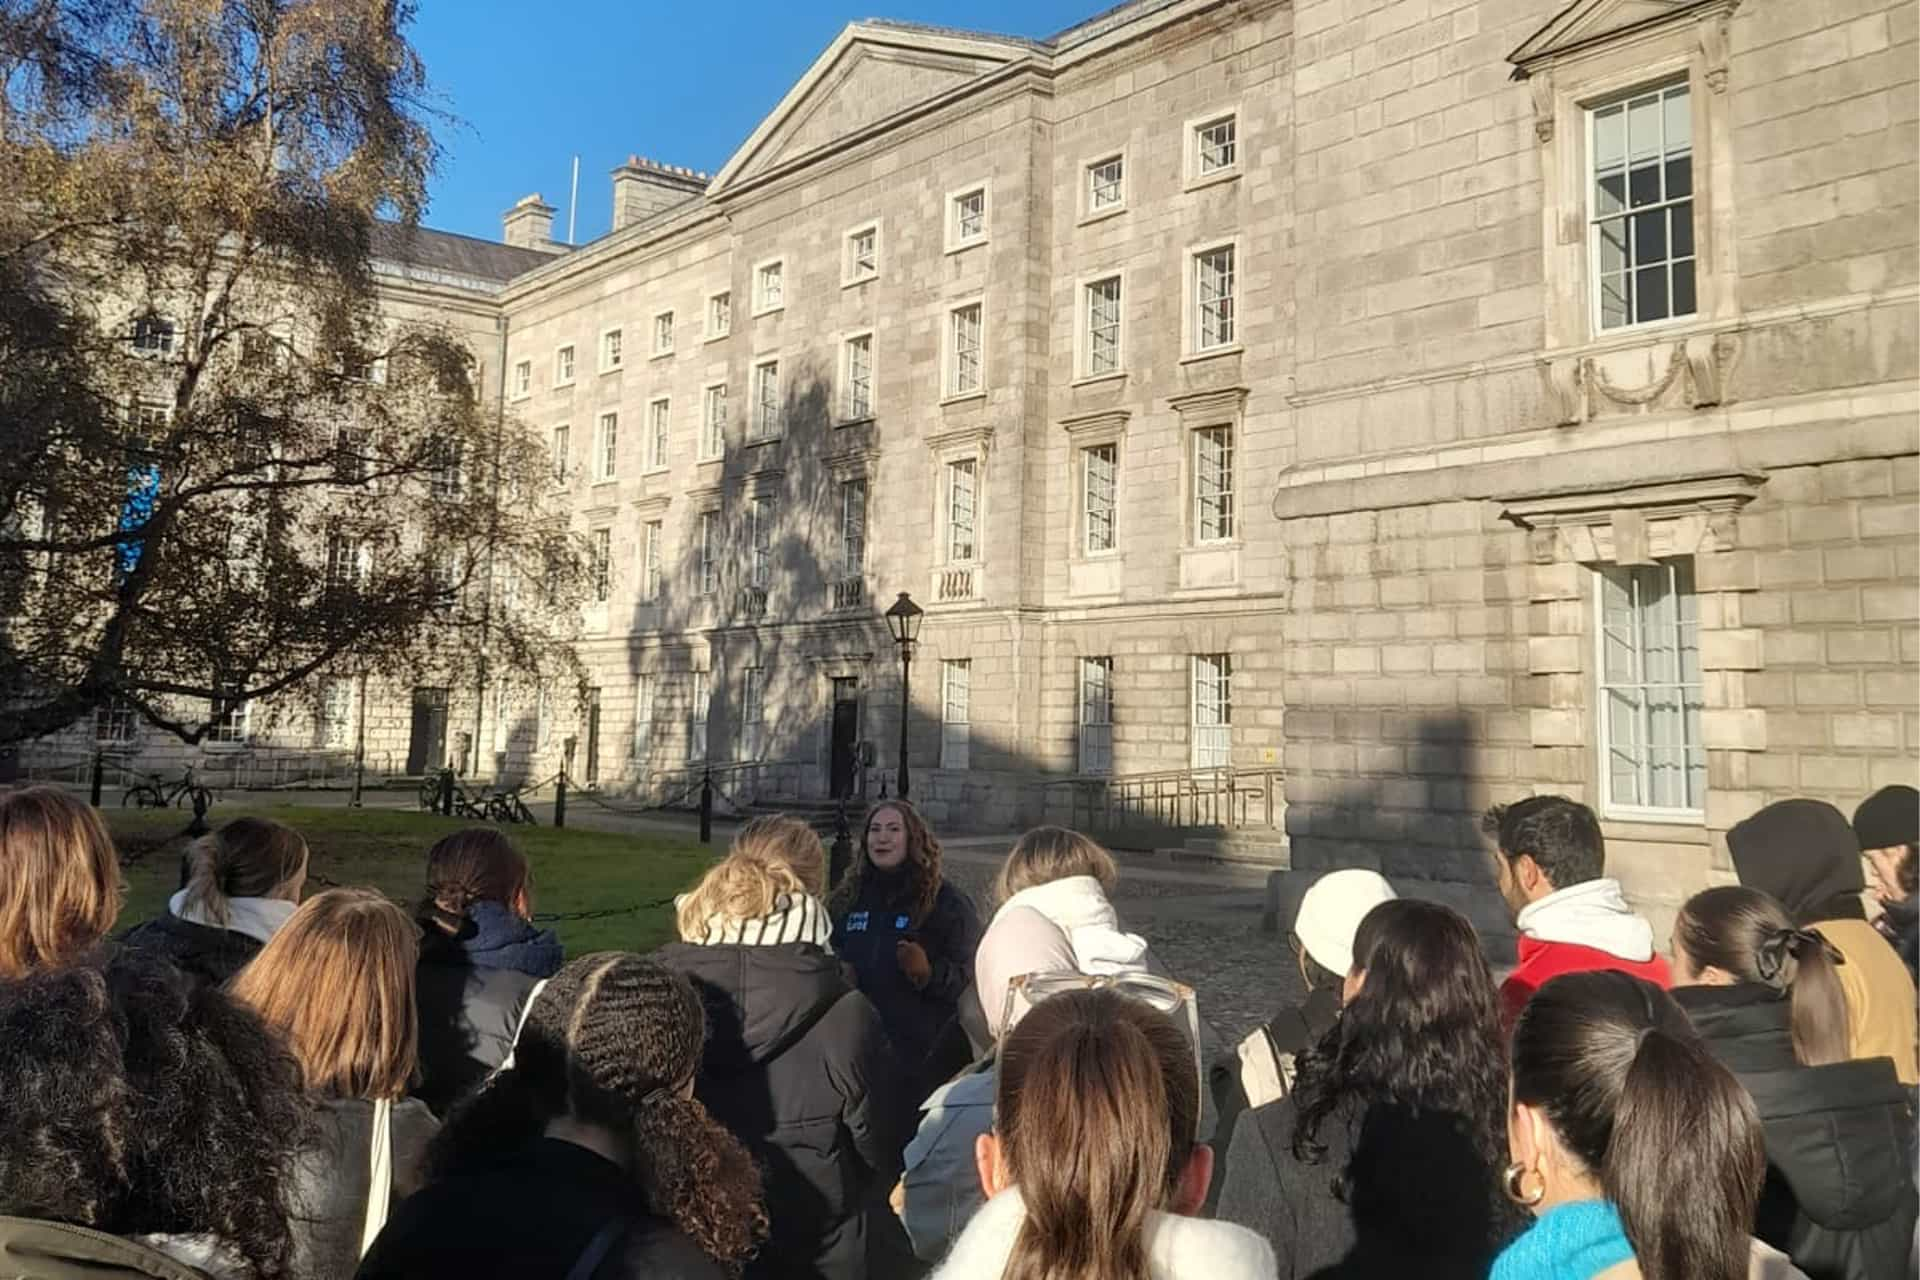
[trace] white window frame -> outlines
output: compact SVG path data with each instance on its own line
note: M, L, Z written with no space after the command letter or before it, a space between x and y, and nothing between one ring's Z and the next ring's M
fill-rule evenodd
M840 511L840 578L849 579L864 576L867 544L867 510L869 487L866 475L845 476L839 481Z
M113 698L107 705L95 707L93 740L104 747L128 744L136 739L140 724L138 709L122 698Z
M1124 376L1126 372L1126 294L1124 272L1113 271L1088 276L1077 282L1075 368L1076 382L1089 382ZM1095 339L1094 306L1096 291L1115 286L1113 329L1113 353L1111 367L1096 368L1094 361L1096 349Z
M970 748L971 658L941 660L941 738L940 767L944 769L970 769Z
M573 386L576 380L577 362L574 343L559 345L554 350L552 360L552 371L551 388L558 389Z
M942 374L942 402L948 402L985 396L988 383L988 345L984 297L977 296L950 304L946 309L942 338L943 363ZM960 380L963 368L960 348L962 316L971 311L975 316L974 382L970 385L963 385Z
M244 700L231 707L221 716L210 721L204 740L209 746L240 746L252 741L251 711L252 707L251 701Z
M788 293L785 287L785 258L781 256L764 260L755 264L752 269L751 285L752 291L752 316L757 317L782 311L787 304ZM777 280L777 297L767 289L769 282Z
M1187 121L1183 129L1185 188L1190 189L1236 178L1244 171L1245 137L1244 116L1238 104L1230 104ZM1231 140L1232 158L1225 163L1209 168L1203 158L1206 147L1203 137L1205 132L1222 124L1229 124L1234 132Z
M1195 769L1230 767L1232 762L1232 700L1233 660L1230 652L1190 655L1190 764Z
M706 296L704 319L706 341L711 342L730 337L733 306L731 292L729 288L713 291Z
M981 562L981 500L984 459L975 453L943 459L939 495L942 517L944 563L948 565L973 565ZM971 477L965 543L960 541L956 478L963 474Z
M647 436L648 462L646 470L649 474L665 471L670 467L671 447L672 411L671 396L655 396L648 401Z
M150 311L133 317L129 325L128 338L130 349L143 358L157 359L172 355L179 344L179 326L176 319L156 311Z
M720 557L724 538L721 512L715 508L706 508L695 515L696 549L696 594L703 597L713 597L718 593Z
M593 603L604 605L610 600L612 593L612 530L610 526L602 525L589 530L589 560L590 594Z
M849 229L844 233L842 245L841 283L843 288L863 284L878 278L880 273L881 251L881 223L877 220L872 220ZM871 235L873 244L868 255L869 261L862 267L857 246L859 238Z
M570 421L557 424L551 429L549 451L549 470L552 481L556 486L565 485L569 480L572 468L570 453Z
M628 759L644 763L652 758L656 688L654 676L643 673L635 676L632 720L629 738Z
M726 451L726 432L729 407L729 385L724 379L704 385L702 389L702 406L700 440L698 459L703 462L723 459Z
M1079 550L1082 557L1095 558L1118 554L1120 471L1122 451L1117 439L1085 443L1076 449L1081 531ZM1095 490L1094 454L1110 454L1111 475L1106 514L1106 546L1095 546L1094 496Z
M613 326L603 330L599 336L598 345L598 370L602 373L616 372L624 367L624 335L622 326Z
M1244 257L1238 237L1194 246L1187 251L1185 277L1185 347L1188 358L1203 358L1240 351L1243 345L1242 318L1238 304L1244 292ZM1217 303L1222 296L1227 304L1224 312L1227 331L1224 339L1209 344L1205 342L1206 323L1201 285L1203 259L1223 251L1231 254L1228 291L1213 300Z
M1109 152L1103 153L1083 163L1080 170L1080 221L1084 223L1103 219L1125 211L1128 205L1127 173L1130 167L1128 152L1125 147ZM1098 203L1101 192L1110 188L1099 179L1098 172L1114 164L1119 167L1117 181L1111 185L1117 192L1107 203Z
M1078 665L1078 715L1077 770L1081 775L1096 776L1110 775L1113 771L1114 681L1114 659L1111 655L1081 656Z
M619 417L618 411L602 411L597 415L593 440L592 470L595 484L616 481L618 472Z
M696 670L690 673L687 718L688 759L690 763L701 763L709 759L709 726L711 703L710 673L703 670Z
M642 531L642 554L643 560L642 599L649 603L658 601L663 580L664 542L664 519L656 519L645 522Z
M757 493L750 496L747 503L747 580L750 587L764 592L770 588L772 573L773 528L777 517L776 498L772 493Z
M1705 821L1705 798L1709 789L1701 734L1705 701L1704 672L1699 670L1699 593L1692 556L1660 557L1653 566L1597 565L1593 574L1593 617L1595 689L1595 766L1603 818L1697 826ZM1682 753L1699 752L1698 806L1660 806L1615 800L1612 761L1614 750L1610 694L1622 689L1677 692L1681 700ZM1674 595L1674 649L1678 680L1609 682L1607 662L1606 581L1608 573L1625 574L1636 598L1630 605L1636 633L1630 644L1635 666L1643 671L1646 651L1641 633L1647 629L1644 606L1638 605L1638 574L1663 570ZM1644 696L1638 718L1645 756L1636 762L1642 786L1651 789L1650 722ZM1683 656L1686 651L1685 629L1692 626L1695 678L1689 681ZM1681 560L1691 591L1680 593ZM1687 693L1691 692L1693 715L1687 715ZM1693 617L1689 625L1686 616L1690 600ZM1688 768L1688 790L1692 792L1692 770Z
M651 321L651 358L671 356L675 350L675 310L668 308L655 313Z
M532 363L531 359L522 359L513 365L509 400L518 401L529 398L532 393L531 375Z
M760 665L743 669L740 731L736 743L742 761L756 761L762 759L765 751L765 715L766 669Z
M840 404L841 420L846 423L864 422L874 418L875 334L871 329L844 334L841 343L840 376L841 387ZM864 395L861 394L861 380L856 377L855 355L864 343L865 363Z
M339 534L329 533L326 538L326 564L324 572L324 584L330 590L358 591L364 584L370 567L370 554L365 544L359 540Z
M1237 482L1238 450L1238 429L1231 422L1214 422L1188 429L1187 454L1188 485L1190 496L1189 539L1192 546L1231 545L1239 540L1241 511L1238 504L1239 488ZM1202 446L1217 433L1225 433L1225 454L1222 487L1213 497L1216 510L1216 532L1207 533L1207 500L1202 491Z
M1597 338L1696 320L1701 310L1702 243L1698 219L1700 179L1694 110L1697 102L1689 75L1684 73L1657 78L1636 88L1609 94L1583 106L1585 182L1581 200L1586 226L1588 321L1591 333ZM1693 252L1683 258L1671 256L1673 219L1667 218L1665 234L1669 256L1659 262L1667 268L1668 315L1643 320L1634 318L1631 301L1626 321L1610 326L1604 325L1603 282L1601 263L1602 223L1619 218L1629 240L1623 250L1624 276L1631 298L1638 298L1637 274L1632 246L1638 241L1638 219L1654 212L1664 213L1684 203ZM1687 96L1689 192L1682 200L1662 200L1637 208L1631 204L1631 158L1626 151L1631 105L1651 97L1656 99L1663 146L1656 166L1664 192L1665 172L1669 158L1682 154L1665 150L1666 100L1674 90L1683 90ZM1597 171L1599 118L1616 108L1622 116L1622 146L1621 175L1627 186L1627 200L1618 211L1602 216L1594 206L1600 181ZM1672 271L1683 261L1692 274L1694 299L1691 309L1677 314L1672 309Z
M750 445L780 439L784 428L784 407L782 402L781 363L779 356L757 358L752 365L751 382L752 403L747 441ZM771 401L767 396L768 379L763 377L770 369Z
M991 237L992 198L991 181L985 177L948 192L943 202L944 240L945 253L955 253L987 242ZM962 211L962 202L976 194L980 196L979 228L974 234L963 235L961 229L965 216Z

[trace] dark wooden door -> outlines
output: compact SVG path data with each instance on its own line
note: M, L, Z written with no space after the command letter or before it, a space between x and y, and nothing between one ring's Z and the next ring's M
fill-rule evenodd
M600 764L600 735L602 711L600 688L593 688L588 691L588 700L586 720L586 744L585 781L589 786L597 784Z
M837 677L833 682L834 696L832 710L829 793L833 798L850 797L855 793L858 762L859 712L857 679Z
M417 776L443 768L445 763L448 716L448 690L444 688L416 688L413 692L413 701L407 775Z

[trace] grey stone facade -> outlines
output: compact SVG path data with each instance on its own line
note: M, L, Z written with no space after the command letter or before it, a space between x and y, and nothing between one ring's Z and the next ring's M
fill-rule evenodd
M582 647L600 709L596 773L607 790L659 795L701 756L691 697L706 673L705 759L765 762L725 776L742 789L815 796L827 790L837 695L885 771L899 727L898 661L874 610L906 590L929 610L912 686L915 793L948 825L1016 824L1056 813L1083 756L1083 659L1110 659L1111 721L1093 754L1120 776L1185 769L1216 747L1244 771L1284 768L1285 826L1296 866L1362 860L1404 877L1478 878L1478 810L1538 790L1566 791L1602 807L1620 874L1656 916L1725 870L1724 830L1769 799L1808 794L1850 805L1920 762L1916 569L1916 18L1915 0L1585 0L1139 1L1043 43L870 22L850 26L714 179L636 160L616 173L622 226L485 294L504 324L508 410L545 438L568 427L568 464L552 495L584 534L606 529L613 570ZM1677 766L1683 803L1624 805L1620 679L1604 670L1602 585L1688 574L1672 691L1694 706L1639 755ZM1668 222L1634 224L1636 264L1692 252L1690 313L1676 275L1631 275L1646 314L1610 324L1596 195L1608 110L1657 97ZM480 768L544 777L585 714L567 690L546 714L457 691L457 728L476 718ZM1197 731L1195 654L1230 660L1231 729ZM1201 253L1232 247L1232 335L1202 313ZM955 307L980 315L979 392L956 386ZM965 770L947 713L943 663L969 662ZM952 468L972 463L972 557L957 555ZM1094 335L1088 288L1118 277L1119 332ZM860 563L846 564L844 487L864 481ZM725 450L702 449L707 389L726 386ZM778 423L757 427L758 365L778 360ZM871 404L854 406L846 343L866 334ZM1089 533L1088 465L1110 474L1111 507ZM509 213L517 244L544 239L537 199ZM596 455L603 414L617 414L612 476ZM713 590L703 592L702 518L712 520ZM980 234L961 236L962 198L977 190ZM779 264L780 305L761 306L762 269ZM730 295L731 328L709 332L711 298ZM1122 176L1096 196L1094 169L1117 157ZM665 452L653 449L654 402L667 400ZM648 528L657 522L660 574L649 594ZM575 376L555 386L556 351L569 345ZM1208 128L1232 117L1231 159ZM1650 670L1666 641L1639 642Z

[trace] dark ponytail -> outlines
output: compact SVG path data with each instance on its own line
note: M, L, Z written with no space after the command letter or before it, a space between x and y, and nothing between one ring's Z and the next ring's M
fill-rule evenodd
M758 1172L742 1145L686 1092L699 1070L706 1030L703 1006L687 980L629 953L601 953L570 962L548 983L529 1010L510 1066L454 1111L429 1148L429 1179L437 1180L490 1162L537 1137L550 1120L563 1115L622 1136L629 1143L637 1212L670 1220L712 1259L736 1275L767 1233Z
M491 901L523 915L531 906L533 879L530 865L524 854L501 832L491 827L471 827L446 835L430 848L427 859L427 893L417 912L422 923L449 935L459 935L466 926L470 907L476 902Z
M1683 1013L1666 992L1623 973L1604 971L1558 977L1542 987L1523 1010L1512 1037L1514 1101L1542 1109L1562 1145L1596 1177L1606 1198L1618 1208L1644 1280L1747 1280L1751 1229L1766 1162L1760 1124L1749 1094L1702 1046Z
M1804 1065L1827 1065L1851 1058L1847 1004L1837 971L1840 956L1817 930L1798 928L1776 900L1748 886L1722 886L1698 893L1684 905L1675 924L1675 939L1695 973L1710 966L1725 971L1740 982L1764 984L1791 997L1791 1030L1796 1059Z

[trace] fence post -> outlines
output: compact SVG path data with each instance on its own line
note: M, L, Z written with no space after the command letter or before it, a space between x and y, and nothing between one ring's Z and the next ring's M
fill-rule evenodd
M104 761L102 751L97 745L93 755L90 792L90 804L97 809L100 805L102 796Z
M851 843L845 795L838 798L835 819L835 837L830 851L829 874L829 890L837 886L846 873L851 859Z
M704 771L699 804L699 838L701 843L710 845L713 807L713 786L710 766Z
M565 827L566 812L567 774L563 768L556 778L555 812L554 823L556 829Z
M451 816L452 808L453 784L453 772L449 767L440 772L440 788L438 810L442 816Z

